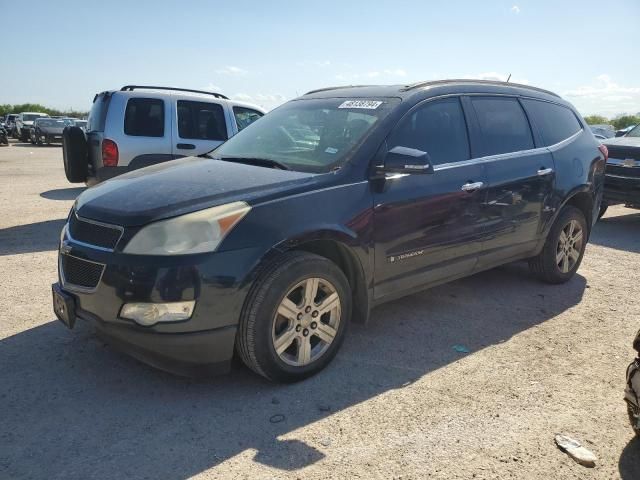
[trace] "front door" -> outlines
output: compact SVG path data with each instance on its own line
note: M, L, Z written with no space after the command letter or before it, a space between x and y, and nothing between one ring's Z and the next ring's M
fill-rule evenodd
M434 167L434 174L389 175L374 193L375 299L400 295L413 288L429 285L468 274L474 269L481 244L483 231L482 205L485 201L487 180L484 164L471 160L466 120L458 97L451 97L443 99L429 100L413 108L400 122L386 142L389 149L401 146L427 151Z

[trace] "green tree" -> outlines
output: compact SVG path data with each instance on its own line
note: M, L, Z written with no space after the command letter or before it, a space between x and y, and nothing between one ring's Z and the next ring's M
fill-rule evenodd
M636 115L623 115L614 119L612 123L616 129L622 129L632 125L640 124L640 116Z
M592 125L609 124L611 122L606 117L599 115L591 115L584 118L587 123L587 124Z

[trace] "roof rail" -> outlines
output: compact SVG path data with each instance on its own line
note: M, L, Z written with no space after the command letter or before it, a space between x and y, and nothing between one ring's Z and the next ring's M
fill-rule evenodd
M448 79L446 80L425 81L406 85L400 90L404 91L408 91L413 89L451 83L467 83L478 84L495 85L510 86L538 91L544 93L560 98L561 98L558 94L544 89L528 85L500 81L473 79Z
M308 92L307 92L303 95L308 95L321 92L334 90L344 88L358 88L372 86L370 85L342 85L344 86L339 86L327 87L319 89L312 90Z
M140 85L126 85L119 90L124 91L132 91L136 89L147 89L160 90L177 91L195 93L203 94L207 95L211 95L217 98L224 99L228 100L228 97L219 93L212 92L206 91L189 89L169 87L154 86Z

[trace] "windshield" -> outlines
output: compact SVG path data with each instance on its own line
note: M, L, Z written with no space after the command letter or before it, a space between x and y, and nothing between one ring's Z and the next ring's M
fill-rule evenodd
M23 121L32 121L45 115L37 114L24 114L23 117Z
M364 139L373 126L388 114L399 101L398 99L369 99L351 100L340 98L338 99L316 99L292 101L275 110L249 126L210 153L213 158L256 159L275 161L292 170L320 173L327 172L343 164L354 150Z
M637 125L624 136L628 137L640 137L640 125Z

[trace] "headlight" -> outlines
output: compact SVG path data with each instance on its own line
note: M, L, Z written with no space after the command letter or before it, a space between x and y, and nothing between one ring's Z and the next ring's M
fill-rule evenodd
M235 202L228 204L214 207L166 220L156 222L142 228L131 240L124 249L124 253L146 255L173 255L211 252L215 250L225 237L242 218L250 211L251 207L244 202Z

